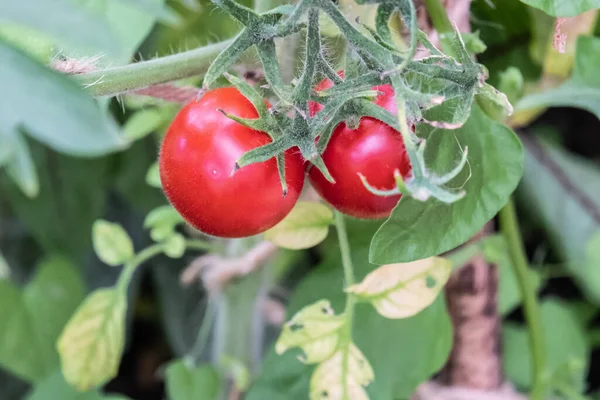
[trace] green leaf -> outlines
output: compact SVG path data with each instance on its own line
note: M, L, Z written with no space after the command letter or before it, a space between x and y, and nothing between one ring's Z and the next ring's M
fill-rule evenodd
M144 221L144 228L151 228L151 236L153 240L159 242L164 240L173 234L176 226L184 221L180 214L170 205L163 205L165 206L160 206L152 210L146 217Z
M178 360L169 364L166 370L166 388L169 400L216 400L220 392L221 384L220 376L214 368L208 365L202 365L198 367L191 367L187 365L182 361Z
M573 17L592 9L600 8L600 0L522 0L520 1L528 5L542 10L548 14L555 17Z
M95 18L110 29L117 45L112 49L104 49L102 57L98 60L101 66L109 66L120 65L130 62L131 57L138 48L153 26L158 13L168 10L164 7L165 0L116 0L99 2L95 0L70 0L84 10L94 14ZM88 46L77 46L66 46L64 50L65 55L77 58L97 56L98 51Z
M9 278L10 274L11 274L10 267L8 264L1 251L0 252L0 280Z
M279 337L275 345L275 351L281 355L291 348L299 347L303 350L304 354L299 360L308 364L320 363L330 358L337 350L340 339L340 329L344 326L345 320L345 316L341 315L335 315L329 301L325 300L320 300L313 304L306 306L297 313L285 324Z
M152 187L159 188L163 187L162 186L160 178L160 173L159 166L158 162L155 162L155 163L151 165L147 172L145 179L146 179L146 183Z
M91 231L93 222L105 214L107 195L111 182L111 168L114 162L109 158L87 159L79 159L59 154L29 139L29 146L39 181L39 194L34 198L27 198L19 188L0 173L0 192L10 208L44 252L63 254L78 264L83 262L91 246Z
M110 222L103 220L97 220L94 224L92 230L93 245L96 253L103 262L111 266L118 266L123 264L133 258L134 254L134 248L131 239L125 230L119 224Z
M103 51L113 51L118 48L116 37L111 31L109 26L106 22L83 7L78 6L70 0L28 0L27 2L11 1L3 1L0 5L0 23L12 23L26 26L47 34L61 43L93 48L96 52Z
M265 238L280 247L297 250L309 248L315 246L324 240L328 233L330 224L333 222L333 213L331 209L322 203L318 203L305 201L298 201L292 210L282 221L272 228L265 232Z
M138 140L157 130L166 120L164 113L157 109L146 109L135 112L127 121L123 127L123 132L125 137L132 141Z
M7 142L10 143L10 153L7 161L6 170L7 174L26 196L30 198L36 197L39 192L39 182L34 163L26 140L20 132L16 132L8 138Z
M36 382L46 377L58 368L58 358L54 345L64 325L73 311L85 296L84 283L73 265L61 258L51 257L45 259L38 265L36 275L22 291L7 280L0 280L0 314L5 323L0 324L0 365L15 375L30 382Z
M435 172L449 171L458 161L460 154L460 146L469 146L469 165L449 184L454 187L463 185L467 195L462 199L449 205L435 200L424 202L405 196L394 209L390 217L380 228L373 238L371 246L370 261L379 264L389 264L414 261L443 253L465 242L472 236L500 210L516 187L521 177L523 169L523 159L522 146L515 134L508 128L490 119L475 105L466 124L458 129L449 131L421 126L420 136L427 137L426 160Z
M600 233L600 169L591 162L535 139L524 140L526 153L525 160L525 173L518 194L518 199L527 199L522 203L527 212L542 224L559 256L566 261L565 266L589 299L596 304L600 304L600 270L594 262L594 237Z
M564 106L581 108L593 113L600 119L600 78L595 69L600 61L600 38L580 36L577 41L574 70L572 77L565 82L559 87L541 92L532 94L525 97L518 102L515 107L517 111L542 107L553 107Z
M368 361L362 353L353 343L349 343L348 345L338 351L330 358L319 365L314 372L311 378L310 385L310 400L317 400L326 399L337 400L370 400L364 388L373 382L375 376L372 368Z
M357 304L354 317L353 339L371 365L376 374L376 380L366 388L370 398L380 400L409 399L417 385L425 381L445 363L451 347L452 335L450 322L445 308L443 296L439 296L432 305L413 317L399 320L384 319L368 304ZM262 374L247 396L246 400L305 400L309 397L308 389L314 366L300 363L297 358L303 352L291 349L279 357L273 350L266 359ZM325 260L300 283L290 301L288 312L292 316L305 306L326 298L337 312L343 311L346 297L342 290L343 272L340 266L340 253L334 244L327 242L323 245ZM357 279L363 279L374 267L368 263L368 247L370 238L378 224L370 222L348 219L347 225ZM335 241L334 234L330 240Z
M127 397L110 395L104 395L97 390L93 390L84 392L80 392L76 390L67 383L59 370L57 371L40 382L32 389L25 399L26 400L47 400L50 398L54 398L62 400L126 400Z
M124 345L125 316L127 304L126 296L119 290L112 288L97 290L91 293L77 310L65 327L58 341L57 346L60 355L62 370L67 382L77 389L83 391L103 385L117 374Z
M164 253L169 257L177 259L182 257L186 249L185 240L184 236L178 233L175 233L170 236L164 241Z
M438 257L431 258L405 263L384 265L369 273L363 281L346 289L346 291L357 295L361 300L370 302L381 315L387 318L394 319L408 318L415 315L433 303L439 293L449 278L452 270L452 265L448 260Z
M586 378L589 359L589 350L586 340L584 328L569 304L556 299L550 299L543 302L541 307L542 315L542 329L544 333L547 356L548 372L552 378L549 383L557 383L563 379L568 379L570 384L582 388ZM524 328L513 323L508 323L504 325L503 335L504 361L508 379L522 389L527 389L531 387L531 366L528 331Z
M96 156L122 149L126 146L126 142L120 135L116 126L101 111L95 101L67 77L52 71L27 56L18 50L0 41L0 80L0 102L7 105L0 110L0 132L7 134L23 131L37 140L58 151L81 156Z

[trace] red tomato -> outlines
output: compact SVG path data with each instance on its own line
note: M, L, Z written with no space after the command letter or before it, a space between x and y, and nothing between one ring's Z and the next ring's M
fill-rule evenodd
M362 117L357 129L351 130L342 122L335 128L331 138L322 156L325 164L336 183L329 183L317 168L311 167L309 171L309 179L320 196L341 212L358 218L375 219L387 217L400 199L400 195L383 197L371 193L364 186L358 174L364 175L370 185L379 189L393 189L396 185L394 177L394 170L399 169L403 177L410 175L411 169L410 162L400 133L382 122L370 117ZM376 104L395 114L397 112L393 89L390 85L383 85L372 88L383 93L374 100ZM329 80L324 80L315 87L317 91L327 89L334 84ZM312 115L323 109L322 105L313 103L309 106Z
M226 117L218 109L243 118L257 118L258 114L254 106L236 88L222 88L207 92L199 101L193 101L184 106L171 123L161 147L159 160L161 183L168 199L186 221L199 230L207 234L228 238L252 236L271 228L288 214L298 199L304 183L304 170L303 161L297 149L290 149L285 153L286 177L288 192L286 197L282 197L282 189L275 158L243 167L230 177L236 161L247 151L272 141L266 133L253 130Z

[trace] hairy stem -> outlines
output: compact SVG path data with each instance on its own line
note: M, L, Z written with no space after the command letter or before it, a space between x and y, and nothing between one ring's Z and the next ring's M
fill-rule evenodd
M89 93L95 96L112 96L158 84L202 74L207 70L211 63L221 51L231 44L231 40L220 42L188 51L172 55L118 67L109 68L88 73L72 76L72 78L87 89Z
M504 236L507 243L515 275L516 276L521 294L526 322L528 327L532 366L533 386L530 399L535 400L543 400L545 389L546 359L545 339L543 335L540 307L537 298L535 289L529 277L528 270L528 264L523 246L521 235L519 229L517 217L512 197L499 213L501 231Z

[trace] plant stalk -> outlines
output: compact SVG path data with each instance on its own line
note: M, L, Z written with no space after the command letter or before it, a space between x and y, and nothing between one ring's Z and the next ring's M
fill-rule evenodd
M345 287L349 287L355 283L355 277L351 254L344 217L342 213L335 211L335 224L337 232L341 255L344 274ZM345 326L342 332L340 341L346 345L346 350L343 355L342 368L342 378L347 375L348 360L350 345L352 341L352 333L354 309L356 302L356 296L350 293L347 293L345 309L344 313L346 317L346 321ZM347 385L343 385L343 391L342 398L348 398Z
M525 319L528 327L532 366L533 386L530 396L531 400L543 400L545 391L546 359L545 338L543 334L541 313L535 288L529 278L527 257L524 250L513 199L511 198L499 213L501 231L505 238L511 259L514 272L517 279L523 303Z
M452 23L449 18L447 14L446 10L444 6L441 2L441 0L425 0L426 9L432 21L434 27L440 36L446 33L452 32L454 29Z
M218 54L230 44L233 40L227 40L188 51L172 55L135 63L72 76L75 81L86 88L89 93L94 96L112 96L158 84L177 80L204 73Z

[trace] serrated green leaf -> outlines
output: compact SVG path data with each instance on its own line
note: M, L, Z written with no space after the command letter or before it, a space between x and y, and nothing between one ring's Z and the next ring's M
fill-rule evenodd
M128 139L132 141L138 140L153 132L158 128L166 121L164 113L156 109L146 109L135 112L127 121L123 127L124 136Z
M275 345L275 350L278 354L282 354L291 348L300 347L305 354L299 359L303 362L309 364L319 363L331 357L337 349L340 338L340 328L345 324L345 317L340 315L335 316L329 301L322 300L305 307L297 313L285 324L279 337Z
M429 258L408 263L384 265L371 272L361 283L348 287L346 291L354 294L364 301L370 302L382 316L392 319L398 319L411 317L431 305L450 277L452 266L448 260L438 257Z
M184 361L179 360L169 364L166 370L166 388L169 400L216 400L220 392L221 386L220 387L221 380L217 371L212 367L208 365L201 365L197 367L188 366Z
M184 253L186 248L184 236L178 233L174 233L167 238L164 242L164 253L168 256L172 258L181 258Z
M148 170L145 179L148 185L152 187L159 188L163 187L162 186L160 178L160 174L159 165L157 161L156 163L152 164Z
M600 8L600 0L522 0L520 1L528 5L542 10L548 14L555 17L573 17L592 9Z
M123 149L126 145L115 124L101 111L96 102L69 78L49 69L30 58L20 51L0 41L0 80L0 85L3 89L0 93L0 102L6 106L0 109L0 131L6 133L24 132L37 140L58 151L80 156L97 156ZM30 95L36 93L35 97ZM30 112L34 109L35 113Z
M600 61L600 38L587 37L582 36L578 38L576 48L575 63L572 77L557 88L551 89L541 92L528 95L523 98L516 104L515 109L519 111L524 110L542 107L553 107L564 106L582 108L594 114L600 119L600 78L595 69Z
M85 295L85 288L82 280L75 267L67 261L58 257L45 258L38 266L36 275L22 291L6 280L0 280L0 314L6 323L0 324L0 366L15 375L29 382L39 382L58 368L59 362L55 347L55 342L68 318Z
M134 248L131 239L125 230L119 224L110 222L103 220L97 220L92 227L92 237L94 249L98 257L105 263L111 266L119 266L130 260L134 255Z
M77 389L83 391L103 385L117 374L124 345L125 315L127 304L126 296L119 290L112 288L97 290L91 293L77 310L65 327L58 341L57 346L60 355L62 370L67 382Z
M448 171L457 163L460 156L460 146L469 148L468 166L448 185L455 187L463 187L467 195L462 199L449 205L433 200L422 202L406 196L402 197L389 218L380 228L373 238L371 246L370 261L377 264L390 264L417 260L437 255L452 249L465 242L472 236L500 210L516 187L523 173L523 152L521 142L510 129L490 119L479 108L475 106L467 123L459 129L449 131L421 126L418 130L419 135L427 138L426 162L434 172Z
M375 379L374 371L368 361L355 344L351 343L338 351L330 358L319 365L316 369L311 378L310 385L310 400L370 400L365 388Z
M329 231L329 227L333 221L333 213L331 209L322 203L299 201L288 215L279 223L272 228L265 232L265 238L280 247L297 250L309 248L317 245L325 239Z

